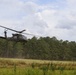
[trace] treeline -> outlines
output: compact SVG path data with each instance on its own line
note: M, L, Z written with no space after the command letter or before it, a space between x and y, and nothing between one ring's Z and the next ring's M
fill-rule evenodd
M21 58L34 59L38 59L53 60L74 60L72 61L76 60L76 42L74 41L68 42L70 41L65 40L67 41L59 40L55 37L49 38L51 37L40 37L38 40L36 37L32 37L34 38L28 39L27 43L23 42L24 43L19 42L15 42L9 41L2 39L0 39L0 57L16 58Z

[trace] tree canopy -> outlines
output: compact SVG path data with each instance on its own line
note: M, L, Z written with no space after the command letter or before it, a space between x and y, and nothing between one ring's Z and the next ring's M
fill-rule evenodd
M63 40L59 40L55 37L49 38L51 37L40 37L38 40L36 37L32 37L34 38L28 39L27 43L16 42L12 41L14 42L10 41L9 41L2 39L0 39L0 57L16 58L21 58L34 59L38 59L53 60L76 60L76 42L74 41L69 42L68 40L64 41Z

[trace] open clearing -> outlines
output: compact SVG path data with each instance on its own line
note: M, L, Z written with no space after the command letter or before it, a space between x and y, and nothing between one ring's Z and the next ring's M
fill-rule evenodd
M33 59L35 60L31 59L22 59L8 58L0 58L0 75L76 75L76 62L74 61L56 61L42 60L37 60Z

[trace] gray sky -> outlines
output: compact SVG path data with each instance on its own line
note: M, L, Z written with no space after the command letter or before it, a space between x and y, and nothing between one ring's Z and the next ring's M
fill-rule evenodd
M24 29L28 30L26 32L42 36L51 36L49 37L55 36L59 39L67 40L72 41L76 41L76 32L75 34L76 28L76 0L0 0L0 25L1 25L11 28L18 30L22 30ZM1 35L3 35L3 30L4 29L0 28L1 29L0 34ZM8 32L10 35L9 31Z

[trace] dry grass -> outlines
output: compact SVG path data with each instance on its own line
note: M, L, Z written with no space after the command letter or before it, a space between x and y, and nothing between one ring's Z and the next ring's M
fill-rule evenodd
M76 62L74 61L54 61L44 60L40 60L26 59L22 59L8 58L0 58L0 75L7 75L5 74L10 75L65 75L63 74L68 75L76 75Z
M75 67L76 67L76 62L74 61L56 61L42 60L37 60L33 59L35 60L31 59L23 59L9 58L0 58L0 67L5 65L6 66L13 66L15 64L18 66L29 66L33 64L34 63L36 63L34 64L38 66L41 65L47 65L52 63L58 66L63 66L72 67L70 66Z

